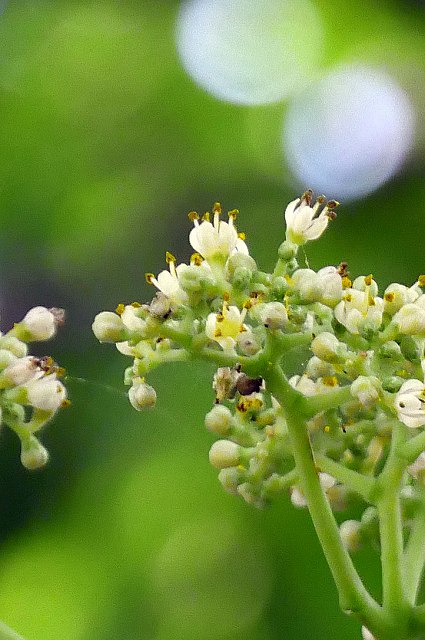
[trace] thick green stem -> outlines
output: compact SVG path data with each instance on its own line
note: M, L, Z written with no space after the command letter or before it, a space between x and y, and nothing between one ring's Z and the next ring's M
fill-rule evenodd
M24 640L24 638L12 629L2 622L0 622L0 640Z
M425 500L416 514L412 524L410 535L404 553L404 562L406 581L406 595L411 604L415 604L418 594L425 563Z
M420 434L414 437L403 445L400 450L400 454L405 458L408 464L413 463L416 459L425 449L425 431L422 431Z
M267 387L280 403L287 422L294 453L294 457L314 525L336 584L339 593L341 606L343 610L357 613L377 625L381 624L380 608L367 591L361 581L348 553L342 544L338 528L327 500L321 488L305 423L305 417L300 409L299 394L295 393L283 374L280 366L271 366L264 375Z
M380 494L377 500L377 504L380 522L381 555L383 590L383 609L391 615L400 618L408 606L405 590L403 546L403 530L400 500L399 495L404 471L405 463L399 456L398 451L405 438L405 427L397 422L394 426L390 452L384 469L379 478L379 486Z

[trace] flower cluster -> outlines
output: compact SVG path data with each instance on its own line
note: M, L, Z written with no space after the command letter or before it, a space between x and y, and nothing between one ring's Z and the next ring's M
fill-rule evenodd
M212 384L216 400L205 420L206 428L220 438L210 448L209 457L225 490L260 508L285 491L296 507L308 507L329 561L334 553L336 537L342 547L331 565L341 566L341 576L351 571L347 556L366 543L383 550L382 560L412 555L425 505L425 275L420 275L410 287L393 282L381 292L371 273L351 278L346 261L316 270L299 263L299 247L320 237L334 216L338 202L319 197L315 203L309 190L285 209L286 237L278 249L276 266L270 274L259 269L236 225L237 210L230 211L225 222L219 203L202 216L193 211L188 216L194 225L188 237L194 252L188 264L178 264L173 254L166 253L167 268L156 276L148 273L145 280L157 289L151 301L144 303L119 304L115 312L104 311L96 316L92 328L100 342L111 342L133 361L124 374L131 404L138 410L155 406L156 392L147 381L150 371L163 363L201 360L213 362L217 368ZM348 509L358 517L338 517L338 526L331 513ZM364 637L380 628L373 619L363 630ZM327 544L323 529L335 529L331 544ZM394 543L400 546L397 557L392 550ZM382 519L392 518L391 525L382 524ZM417 581L418 572L409 579Z
M320 236L334 217L337 202L320 197L314 204L311 190L286 208L286 240L280 245L274 273L260 271L236 225L237 210L229 211L227 221L222 220L221 206L216 202L210 214L189 213L193 226L188 238L194 251L189 264L176 264L176 257L166 252L167 269L156 275L147 273L146 280L158 290L149 303L119 304L115 312L102 312L94 319L93 330L100 342L115 342L118 350L134 361L124 374L131 404L138 410L155 406L156 392L145 380L151 370L161 364L198 358L220 363L213 382L217 402L205 419L207 428L221 437L210 450L210 462L220 470L219 478L225 489L260 507L277 494L287 489L296 507L307 504L294 460L284 409L269 387L262 368L270 359L277 358L293 391L317 406L305 422L326 497L334 510L341 510L351 503L358 491L345 482L345 470L374 478L386 460L394 421L405 425L407 441L425 426L425 276L420 276L410 288L393 282L379 295L378 285L371 274L350 279L346 263L314 270L297 264L298 247ZM358 539L364 527L349 521L340 529L348 546L353 549L359 545ZM425 476L425 459L422 454L408 466L408 485ZM291 366L285 361L289 350Z
M29 355L27 343L48 340L54 336L57 328L64 320L64 310L55 308L49 309L39 306L31 309L22 320L6 333L0 335L0 424L7 426L17 434L21 442L21 462L28 470L43 467L48 462L48 452L38 439L37 434L45 424L55 415L59 408L68 404L66 390L59 378L65 373L50 356L38 357Z

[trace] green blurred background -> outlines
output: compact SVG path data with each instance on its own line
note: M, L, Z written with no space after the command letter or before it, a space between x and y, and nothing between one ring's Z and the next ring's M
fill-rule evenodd
M0 304L4 331L34 304L66 307L69 319L54 344L34 346L38 354L49 350L71 375L88 381L69 380L71 403L47 429L43 439L52 456L47 469L34 475L20 468L18 442L6 429L1 432L0 498L0 617L30 640L258 640L359 638L359 626L339 613L336 593L306 512L294 510L287 498L262 513L222 491L207 456L212 437L203 426L203 417L213 401L211 367L176 367L154 373L150 379L159 393L155 411L137 414L127 402L121 376L128 361L110 346L100 346L90 332L93 315L123 302L145 301L152 295L143 273L163 269L165 249L186 261L189 255L187 210L207 210L215 200L241 211L240 223L253 254L264 269L272 269L274 252L284 235L283 208L299 189L283 164L280 138L286 103L250 108L223 103L198 88L180 65L175 44L175 24L179 1L113 0L11 0L0 5ZM395 280L410 283L425 270L423 204L425 193L422 117L425 64L425 4L406 0L314 0L325 26L323 69L352 59L390 66L406 84L418 115L414 153L397 177L369 196L340 207L338 218L322 240L307 249L312 268L347 260L352 274L371 272L382 286ZM357 558L370 586L378 595L379 572L375 554L365 551Z

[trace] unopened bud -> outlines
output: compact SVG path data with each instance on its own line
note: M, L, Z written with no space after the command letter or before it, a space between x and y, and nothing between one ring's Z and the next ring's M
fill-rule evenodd
M134 378L132 387L129 389L128 394L130 402L135 409L139 411L148 408L152 408L155 406L157 397L155 389L151 386L144 382L144 380L140 378Z
M381 384L378 378L374 376L359 376L352 384L350 390L351 395L359 401L362 406L366 407L372 405L378 400L381 389Z
M276 329L282 329L288 324L288 317L286 308L284 304L279 302L270 302L258 306L258 313L264 326L273 330Z
M250 356L256 354L260 350L260 346L254 334L250 331L244 331L239 333L236 339L236 343L240 352L244 355Z
M240 446L233 442L228 440L219 440L212 445L209 454L209 460L212 465L217 468L220 469L237 466L239 464L240 456Z
M231 411L226 407L220 404L216 404L205 416L205 425L208 430L222 436L224 436L228 434L231 428L233 421L233 417Z
M21 455L20 457L22 465L29 470L35 470L44 467L47 463L49 459L49 454L46 448L39 442L35 436L31 436L28 440L22 441L21 446Z
M57 326L63 323L64 315L63 310L54 308L50 309L40 306L30 309L21 322L15 325L14 330L17 337L25 342L34 341L42 341L50 339L55 335Z
M312 341L311 348L315 356L326 362L337 362L344 353L346 353L346 348L344 344L339 342L337 338L331 332L324 332L320 334Z
M407 335L425 335L425 309L414 303L404 305L394 316L393 321L400 333Z
M353 552L357 551L360 547L361 541L359 531L360 531L361 523L356 520L345 520L340 526L340 536L343 544L348 551Z

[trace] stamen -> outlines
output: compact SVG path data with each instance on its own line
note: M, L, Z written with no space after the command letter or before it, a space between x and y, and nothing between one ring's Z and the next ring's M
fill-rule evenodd
M212 212L215 214L221 215L222 211L222 208L220 203L219 202L215 202L212 208Z
M210 222L210 211L209 213L208 211L204 213L202 217L202 221Z
M198 253L196 252L194 253L193 253L190 259L190 262L197 266L200 266L204 260L202 256Z
M239 232L238 234L238 238L244 241L246 240L246 234L243 232Z
M142 306L140 302L134 301L136 302L132 302L130 306L131 306L136 309L141 307Z
M167 251L166 254L166 263L168 264L177 262L176 261L176 259L174 255Z
M119 303L115 310L115 311L118 315L122 315L125 309L125 305L123 303ZM153 275L154 274L150 274L148 275ZM147 275L149 274L145 274Z
M188 216L189 220L193 222L198 221L199 221L200 216L199 215L196 211L190 211L188 214Z
M237 209L233 209L229 211L228 212L228 216L229 220L235 220L239 214L239 210Z
M384 300L391 303L392 302L393 302L395 298L395 294L391 292L387 292L389 293L384 294Z
M419 275L418 279L418 283L420 287L425 287L425 275Z
M343 288L351 288L352 286L352 281L346 276L345 275L342 279L342 284Z
M373 276L374 275L370 274L364 278L364 281L366 286L370 286L372 284Z
M145 279L148 284L153 284L153 280L155 279L155 275L152 273L146 273L145 275Z

